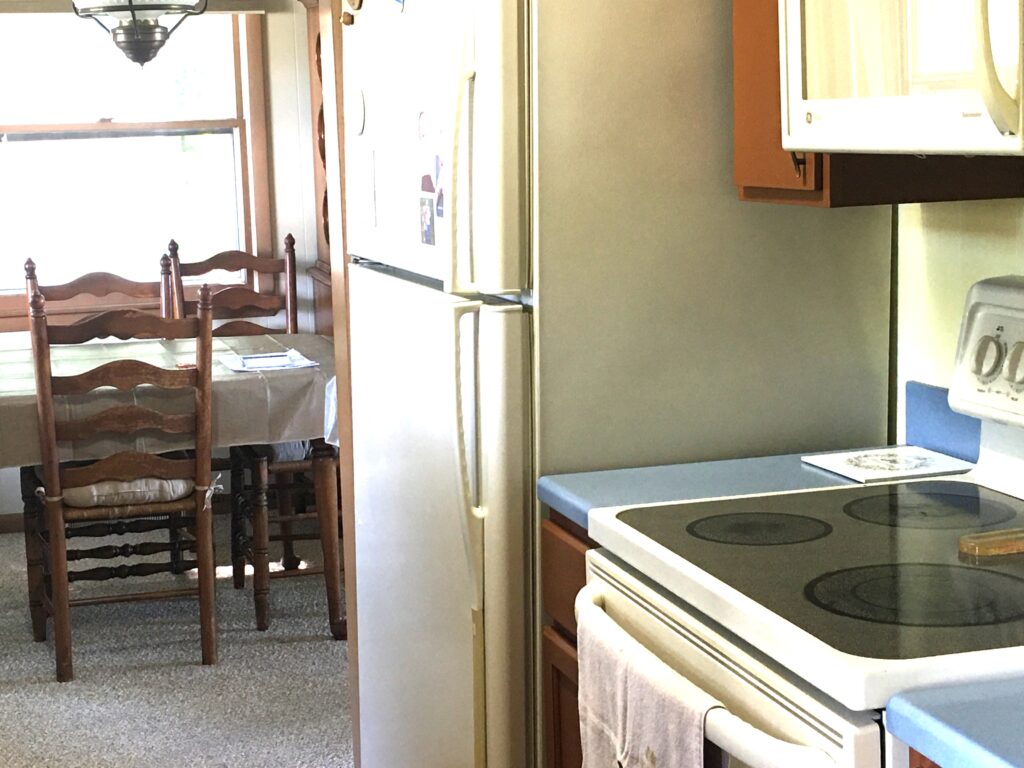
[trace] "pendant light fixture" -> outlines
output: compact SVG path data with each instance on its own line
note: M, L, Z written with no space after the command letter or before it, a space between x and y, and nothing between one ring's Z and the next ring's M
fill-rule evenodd
M199 15L206 11L208 0L196 2L167 2L163 0L72 0L72 6L76 15L82 18L91 18L110 34L114 42L130 60L143 65L154 58L172 34L188 16ZM180 15L179 19L169 28L161 24L161 17L166 16ZM116 23L110 27L104 24L100 17L110 18Z

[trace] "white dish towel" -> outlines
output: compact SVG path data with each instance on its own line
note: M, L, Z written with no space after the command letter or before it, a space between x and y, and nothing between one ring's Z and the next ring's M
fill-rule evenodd
M579 704L584 768L704 768L704 723L707 712L722 704L691 683L663 662L614 622L601 607L588 600L577 600L579 671Z

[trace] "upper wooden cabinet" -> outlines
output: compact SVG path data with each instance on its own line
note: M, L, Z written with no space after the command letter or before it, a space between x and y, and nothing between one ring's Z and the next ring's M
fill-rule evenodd
M911 156L907 155L792 153L782 149L778 8L778 0L733 0L734 132L734 177L741 200L799 204L824 207L1024 197L1024 157Z

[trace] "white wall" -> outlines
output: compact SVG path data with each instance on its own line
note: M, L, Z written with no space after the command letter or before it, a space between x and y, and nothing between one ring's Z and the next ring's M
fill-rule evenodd
M316 229L314 191L312 124L305 7L295 0L266 0L265 7L267 86L270 151L270 172L273 180L272 195L274 252L279 253L286 235L290 233L295 237L298 268L299 320L301 330L313 330L312 282L305 272L316 262Z
M906 381L913 380L948 388L953 365L961 315L968 289L976 280L1004 274L1024 274L1024 200L956 202L899 206L899 330L898 381L900 400L899 436L902 441L905 431L902 402Z
M880 444L886 437L890 223L889 207L837 210L739 202L732 178L731 4L698 0L651 0L631 4L628 14L613 0L570 3L563 0L536 0L538 65L535 122L535 274L538 351L538 467L540 474Z

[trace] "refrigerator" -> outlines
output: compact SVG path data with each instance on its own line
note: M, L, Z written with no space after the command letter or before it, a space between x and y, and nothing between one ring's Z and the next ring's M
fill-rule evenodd
M352 383L360 748L362 768L519 768L536 764L540 741L539 602L536 477L547 474L884 444L887 421L891 211L887 208L829 211L738 202L732 183L731 4L686 0L377 0L360 4L343 36L346 207Z

